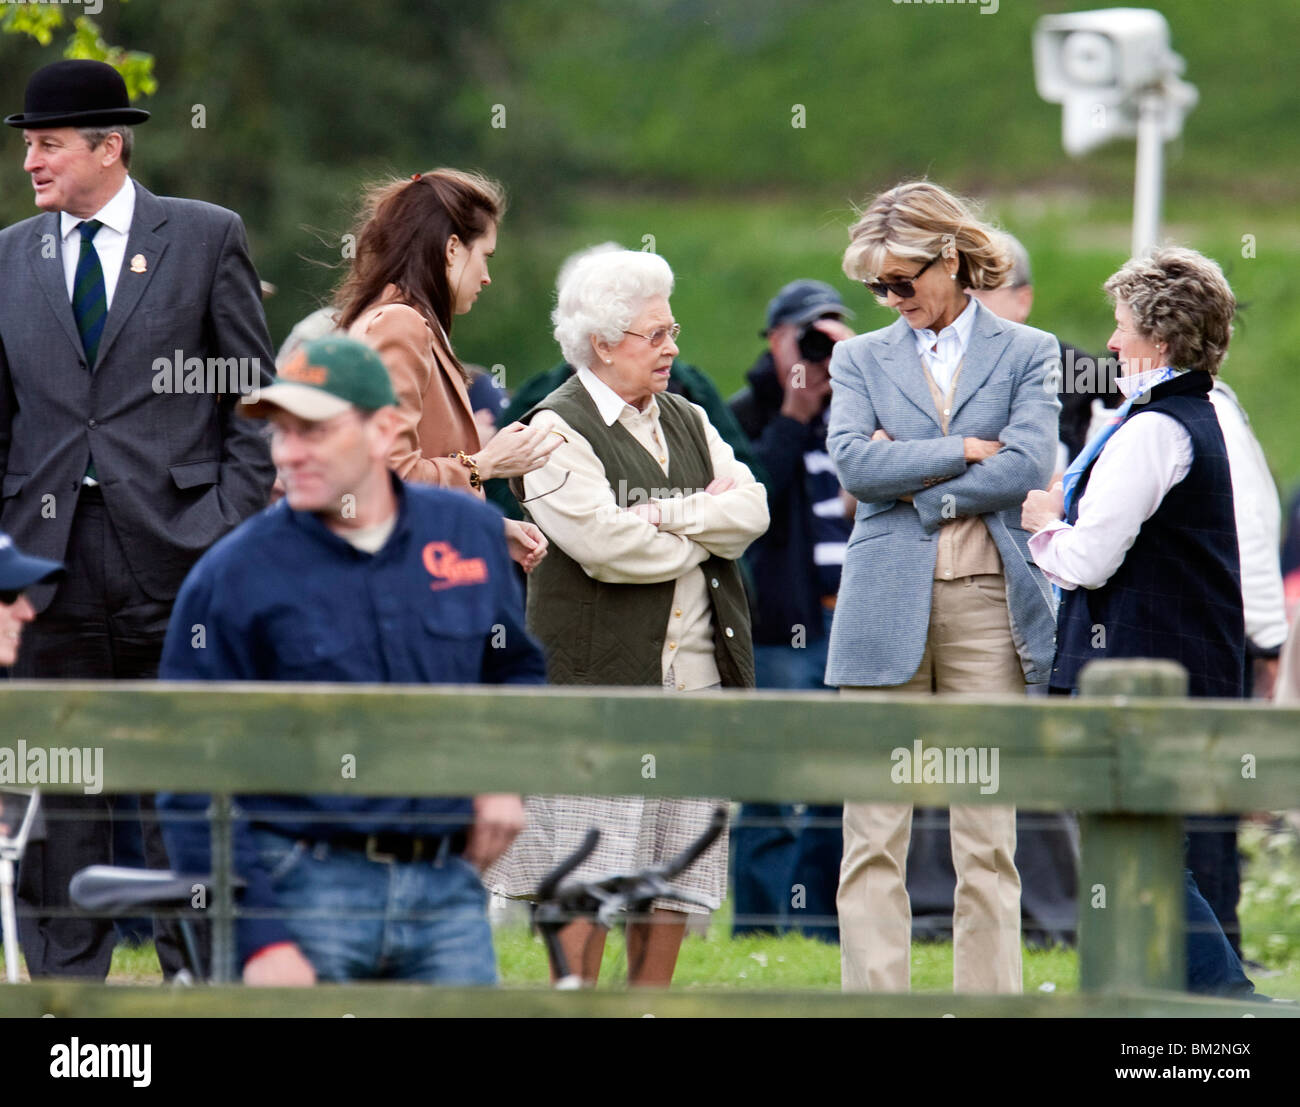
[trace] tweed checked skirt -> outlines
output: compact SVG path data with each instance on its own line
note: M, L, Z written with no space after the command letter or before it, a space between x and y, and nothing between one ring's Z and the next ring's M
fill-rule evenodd
M535 893L544 876L578 848L590 826L599 826L602 836L594 852L568 879L587 882L617 873L628 873L670 860L704 832L717 805L727 806L727 800L716 799L621 796L552 795L526 797L526 827L504 856L483 874L483 883L490 891L513 897L527 897ZM717 909L725 896L728 861L728 833L725 828L713 845L673 882L675 886L706 901L708 908L662 896L652 906L701 915Z

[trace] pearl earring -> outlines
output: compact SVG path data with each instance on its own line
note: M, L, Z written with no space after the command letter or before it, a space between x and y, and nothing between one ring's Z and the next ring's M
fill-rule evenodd
M612 359L605 358L604 361L606 365L612 364Z

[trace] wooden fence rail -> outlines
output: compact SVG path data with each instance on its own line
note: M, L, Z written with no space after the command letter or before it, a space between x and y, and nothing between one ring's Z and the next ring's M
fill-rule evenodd
M206 791L222 800L234 793L461 794L488 791L727 796L757 801L837 802L846 799L935 805L992 803L1081 811L1080 998L949 997L967 1012L1042 1014L1044 1002L1070 1014L1265 1012L1260 1006L1180 998L1183 975L1181 814L1290 808L1300 799L1300 710L1221 701L1187 701L1181 668L1162 662L1105 662L1086 671L1082 698L997 696L933 697L884 693L712 692L677 698L643 690L126 683L10 683L0 688L0 787L20 748L101 748L104 792ZM170 1013L328 1013L354 991L360 1008L383 1007L382 991L320 988L315 999L207 988L156 1001ZM0 989L0 1008L135 1012L150 1008L134 989L39 983ZM996 783L929 779L919 770L929 749L996 750ZM929 1013L936 998L808 995L797 1002L805 1013ZM423 998L392 1000L399 1007L515 1012L522 992L479 993L471 1000L425 988ZM644 1002L577 993L527 999L538 1012L629 1013ZM669 996L663 1010L722 1013L755 1001L719 995L692 1003ZM229 951L229 904L219 880L211 907L219 953ZM918 781L899 782L919 747ZM46 791L80 791L78 783L41 783ZM788 1013L789 999L754 1006Z

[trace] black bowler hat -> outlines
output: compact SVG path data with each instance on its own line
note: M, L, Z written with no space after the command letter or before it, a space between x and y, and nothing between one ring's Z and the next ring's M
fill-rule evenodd
M72 59L52 63L36 71L29 80L25 91L24 113L6 116L4 123L17 128L48 128L66 126L89 127L114 124L135 124L148 121L149 111L131 107L125 83L118 71L106 63L94 60Z

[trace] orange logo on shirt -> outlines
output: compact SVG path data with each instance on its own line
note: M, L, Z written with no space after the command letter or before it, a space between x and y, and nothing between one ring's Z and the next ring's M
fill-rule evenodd
M488 578L486 563L482 558L463 559L455 548L449 542L435 541L424 546L422 557L424 566L434 579L431 588L437 590L486 582Z

